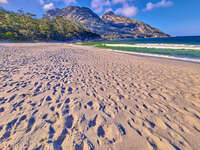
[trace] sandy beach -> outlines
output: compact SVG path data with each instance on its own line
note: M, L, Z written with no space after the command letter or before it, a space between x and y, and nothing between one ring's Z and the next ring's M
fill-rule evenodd
M5 150L86 150L200 150L200 64L166 59L125 54L92 47L87 47L61 43L32 43L26 44L20 43L16 44L8 43L6 44L0 43L0 50L0 149Z

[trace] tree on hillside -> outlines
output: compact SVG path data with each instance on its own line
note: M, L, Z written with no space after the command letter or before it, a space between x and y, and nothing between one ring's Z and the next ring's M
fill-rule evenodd
M16 13L11 12L7 11L2 8L0 8L0 40L54 40L63 41L77 39L86 39L92 37L92 38L96 37L100 37L98 35L89 31L78 25L72 23L68 20L63 17L56 17L55 19L51 20L50 20L46 18L40 19L36 19L34 14L30 13L25 14L23 10L21 9Z

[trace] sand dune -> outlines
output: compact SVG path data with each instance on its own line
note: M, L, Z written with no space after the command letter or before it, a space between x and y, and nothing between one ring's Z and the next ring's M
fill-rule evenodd
M0 149L27 150L68 150L72 149L79 150L174 150L199 150L200 144L200 65L186 62L156 58L137 56L109 51L96 48L78 46L67 44L0 44L0 141Z

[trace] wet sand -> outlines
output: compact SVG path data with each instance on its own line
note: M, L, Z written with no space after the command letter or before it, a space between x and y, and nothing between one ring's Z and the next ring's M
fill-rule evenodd
M76 149L93 150L166 150L199 150L200 142L200 64L158 58L139 56L114 52L92 47L85 47L68 44L59 44L53 43L49 44L43 43L21 44L10 44L0 44L0 149L6 149L23 150L27 149L64 150Z

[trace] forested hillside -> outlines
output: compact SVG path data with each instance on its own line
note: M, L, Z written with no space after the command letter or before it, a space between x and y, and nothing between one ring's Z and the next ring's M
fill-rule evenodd
M73 23L73 24L68 20L67 19L60 16L56 17L54 20L49 20L48 18L36 19L34 14L28 13L23 13L23 11L19 11L16 13L4 10L3 8L0 8L0 40L6 40L29 41L33 40L44 41L50 41L54 40L58 41L77 40L83 40L99 38L100 37L98 34L90 32L91 31L87 30L79 25Z

